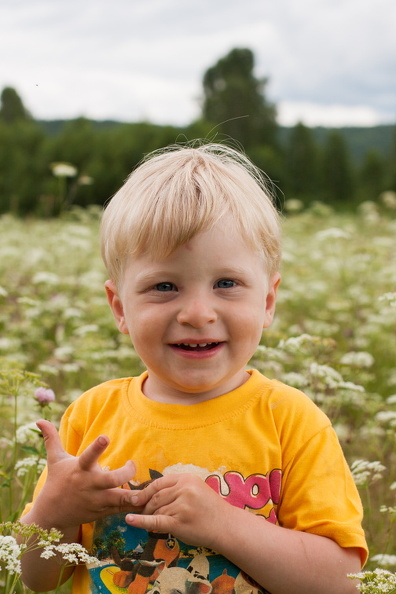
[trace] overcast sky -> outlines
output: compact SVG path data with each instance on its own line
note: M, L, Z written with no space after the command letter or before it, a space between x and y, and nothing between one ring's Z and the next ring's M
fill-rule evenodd
M45 119L85 117L136 122L144 119L155 123L185 125L199 116L204 71L235 47L248 47L255 53L257 77L268 77L267 96L278 106L278 121L286 126L302 121L308 125L371 125L396 122L396 0L0 0L0 87L13 86L35 118Z

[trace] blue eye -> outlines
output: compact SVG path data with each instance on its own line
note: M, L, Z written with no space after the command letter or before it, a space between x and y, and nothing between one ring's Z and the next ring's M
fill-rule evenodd
M236 282L232 280L228 279L222 279L218 281L217 282L215 286L221 289L227 289L236 286Z
M176 290L176 288L174 284L169 282L162 282L155 285L155 290L162 292L167 292L171 291Z

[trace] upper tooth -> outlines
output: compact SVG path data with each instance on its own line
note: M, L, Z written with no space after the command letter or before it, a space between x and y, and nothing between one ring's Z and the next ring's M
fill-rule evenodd
M206 347L208 343L200 343L199 346L202 347Z

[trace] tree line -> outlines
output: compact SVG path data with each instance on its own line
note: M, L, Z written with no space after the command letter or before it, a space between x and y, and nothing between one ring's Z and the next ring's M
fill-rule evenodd
M383 127L393 135L387 152L369 146L359 160L354 157L343 133L337 129L325 130L320 140L314 130L301 123L287 129L278 125L276 106L267 99L266 89L269 79L258 79L254 73L254 55L250 49L236 47L205 72L202 82L201 117L185 127L161 126L146 122L129 123L109 122L96 122L83 117L58 123L37 121L27 110L15 89L6 86L1 93L0 122L0 213L12 212L18 215L56 216L72 205L84 207L93 204L104 205L146 153L169 144L202 138L217 142L236 143L273 181L279 200L295 198L307 205L314 201L322 201L338 208L351 209L364 200L375 200L384 191L396 191L396 135L394 127Z

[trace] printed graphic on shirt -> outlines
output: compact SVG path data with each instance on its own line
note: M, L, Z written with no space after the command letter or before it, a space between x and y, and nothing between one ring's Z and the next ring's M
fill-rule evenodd
M101 562L101 566L88 568L90 573L92 594L170 594L177 591L181 594L262 594L268 592L257 584L247 575L222 556L204 547L194 547L185 544L169 534L152 533L126 525L125 514L117 514L96 522L93 543L93 552ZM274 469L266 475L251 475L245 478L238 472L206 473L206 483L235 507L253 510L270 522L276 523L276 506L279 501L281 482L281 470ZM150 469L151 481L163 475ZM147 483L140 485L129 485L130 489L143 488ZM194 468L202 476L203 469ZM191 472L190 464L184 471ZM179 472L184 470L179 467Z

